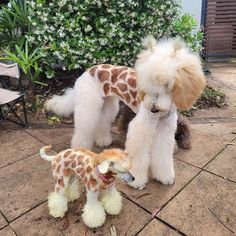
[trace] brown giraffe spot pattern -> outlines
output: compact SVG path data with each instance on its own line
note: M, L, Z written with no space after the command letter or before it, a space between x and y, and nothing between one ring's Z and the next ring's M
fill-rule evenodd
M114 183L114 179L110 179L109 175L109 184L100 180L96 173L94 165L93 158L98 158L98 154L87 151L83 151L78 148L76 152L74 149L68 149L70 150L63 151L58 154L57 155L52 162L52 167L53 176L55 184L55 192L65 191L67 187L68 181L71 175L76 175L85 185L87 191L92 191L96 192L102 189L105 189L110 183ZM67 180L64 180L66 176Z
M100 81L105 98L107 96L116 96L128 106L136 113L139 105L139 102L137 94L136 75L135 70L131 68L123 66L117 66L106 64L100 64L102 65L98 65L94 66L87 70L90 75L97 78Z

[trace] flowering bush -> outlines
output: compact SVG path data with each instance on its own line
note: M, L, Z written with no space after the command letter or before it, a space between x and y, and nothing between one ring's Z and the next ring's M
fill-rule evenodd
M147 35L152 34L157 38L164 36L170 36L174 30L175 22L178 18L180 5L178 0L147 0L143 1L127 0L72 0L53 0L49 1L45 0L29 0L30 12L29 18L33 26L33 31L27 37L29 41L44 49L47 54L46 60L43 61L47 63L47 77L53 76L52 72L52 65L58 65L64 69L85 68L94 64L103 63L107 63L127 65L133 65L136 56L140 48L141 39Z

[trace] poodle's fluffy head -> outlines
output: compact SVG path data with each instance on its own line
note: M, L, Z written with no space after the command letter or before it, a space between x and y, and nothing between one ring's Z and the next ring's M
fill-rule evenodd
M164 112L169 111L172 104L174 103L179 110L187 110L191 108L193 104L200 95L205 86L205 80L201 65L201 61L198 55L191 53L183 41L178 38L174 39L167 39L157 42L151 35L144 40L143 44L146 49L139 54L135 66L137 79L138 93L140 101L144 103L145 107L149 109L154 113L159 111Z

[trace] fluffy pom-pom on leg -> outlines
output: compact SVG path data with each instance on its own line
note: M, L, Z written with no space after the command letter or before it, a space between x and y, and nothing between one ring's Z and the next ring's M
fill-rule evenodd
M68 210L67 203L68 202L67 199L62 193L53 192L49 194L48 199L48 203L49 211L50 215L51 215L56 218L58 217L62 217L64 216L66 211Z
M82 217L85 224L90 228L96 228L101 226L105 223L106 215L105 211L103 207L102 203L97 200L98 195L94 193L89 192L88 194L87 192L87 201L83 209L83 212Z
M122 199L121 194L114 188L116 187L112 187L111 189L105 191L105 193L102 199L102 203L104 207L106 212L111 215L118 215L120 213L122 206Z

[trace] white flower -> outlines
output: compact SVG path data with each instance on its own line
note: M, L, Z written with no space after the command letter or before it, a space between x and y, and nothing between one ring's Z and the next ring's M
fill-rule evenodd
M88 26L84 29L86 33L87 32L88 32L92 30L92 29L91 25L86 25Z

